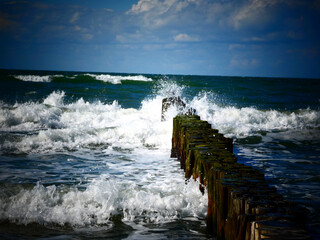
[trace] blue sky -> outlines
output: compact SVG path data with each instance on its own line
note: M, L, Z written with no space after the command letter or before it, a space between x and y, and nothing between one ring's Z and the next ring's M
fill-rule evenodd
M85 0L36 0L6 1L0 0L0 68L113 72L143 73L245 76L296 77L320 78L320 0L122 0L107 0L103 1Z

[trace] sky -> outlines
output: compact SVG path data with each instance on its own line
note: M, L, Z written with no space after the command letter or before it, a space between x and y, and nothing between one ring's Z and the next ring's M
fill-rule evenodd
M72 71L173 74L280 77L320 78L320 0L103 0L33 0L11 1L0 0L0 68L11 69L55 70Z

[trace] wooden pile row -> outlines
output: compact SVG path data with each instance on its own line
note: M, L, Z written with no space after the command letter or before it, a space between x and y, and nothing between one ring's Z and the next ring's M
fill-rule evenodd
M233 153L233 144L232 139L226 138L216 130L211 128L211 126L208 122L200 120L200 117L196 115L180 115L174 118L173 123L172 150L171 157L176 157L180 160L181 166L185 171L186 178L200 179L200 190L204 192L204 188L207 187L208 197L208 204L207 221L208 231L219 239L228 239L232 240L241 239L253 240L262 239L311 239L305 229L305 210L298 207L295 203L284 200L274 187L270 187L266 181L263 173L251 167L238 163L236 158Z

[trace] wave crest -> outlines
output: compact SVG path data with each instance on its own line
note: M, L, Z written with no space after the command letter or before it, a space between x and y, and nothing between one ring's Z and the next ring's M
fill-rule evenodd
M142 75L133 75L123 76L119 75L103 74L95 74L87 73L83 76L88 76L95 79L96 80L113 84L121 84L123 80L124 81L137 81L150 82L154 80L152 79ZM13 77L19 80L29 82L52 82L55 78L59 78L74 79L82 75L75 75L71 76L67 75L68 76L60 75L42 75L44 76L36 75L14 75Z
M161 109L162 97L157 97L152 99L144 100L140 109L127 108L122 108L117 101L109 104L98 101L89 103L81 98L74 102L70 103L64 103L65 92L53 92L40 103L31 102L27 103L17 104L13 107L1 107L0 130L14 134L18 132L31 133L29 134L24 134L21 138L10 140L5 139L3 144L0 145L0 150L21 153L40 152L70 150L91 148L95 146L115 147L123 149L146 148L170 148L170 142L172 127L171 121L161 122ZM172 112L171 120L176 113Z
M183 217L199 217L204 218L207 207L207 194L202 195L197 186L200 182L191 181L185 186L183 178L173 179L169 181L159 179L156 183L144 185L144 188L139 187L135 181L118 181L115 179L109 179L108 175L103 175L99 178L94 180L88 185L84 191L80 191L76 187L72 188L67 191L63 188L53 185L45 187L38 182L36 186L32 189L23 189L10 197L4 198L1 196L6 195L1 189L0 200L0 220L8 219L19 224L27 224L35 222L44 225L52 223L62 225L68 224L73 227L94 226L104 224L111 225L110 218L114 215L122 215L123 221L143 221L159 223L164 222Z
M58 77L63 77L63 75L46 75L42 76L36 75L15 75L14 78L15 78L22 81L31 82L51 82L53 78Z
M320 127L320 112L315 110L307 109L302 109L294 112L292 111L264 110L260 110L253 107L247 107L239 108L232 106L220 106L214 102L204 93L196 97L191 101L190 105L197 110L197 112L201 117L211 123L213 127L218 129L223 133L229 136L239 138L254 135L260 131L264 131L268 132L295 129L317 128Z
M148 82L153 81L152 78L149 78L142 75L130 76L122 76L118 75L102 74L99 75L95 74L89 74L89 73L84 75L89 76L96 79L97 80L114 84L121 84L122 81L141 81Z

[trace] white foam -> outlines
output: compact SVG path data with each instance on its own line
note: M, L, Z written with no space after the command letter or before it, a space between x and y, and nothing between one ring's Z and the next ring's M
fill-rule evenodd
M33 82L51 82L52 78L55 77L63 77L63 75L46 75L42 76L36 75L15 75L14 77L19 80Z
M83 75L89 76L96 79L97 80L114 84L121 84L122 81L140 81L149 82L153 81L152 78L149 78L142 75L135 75L123 76L119 75L101 74L92 74L88 73ZM51 82L53 78L58 77L64 77L64 75L42 75L44 76L36 75L14 75L15 78L22 81L35 82ZM73 75L75 76L65 76L70 79L75 79L78 75Z
M64 102L65 92L53 92L41 102L18 103L13 106L1 105L1 112L0 125L2 131L16 131L20 130L25 132L37 130L31 134L21 134L19 138L6 139L0 147L0 151L8 151L12 153L41 154L63 152L69 154L71 150L75 150L84 158L100 162L104 160L110 174L96 175L82 174L83 179L92 179L89 184L81 185L83 191L73 188L37 185L32 189L24 189L10 196L0 193L0 219L4 219L21 224L36 222L42 224L49 224L54 223L62 225L69 224L74 227L106 224L111 227L110 218L114 215L122 215L122 220L129 223L144 222L150 222L159 223L187 217L204 218L207 210L207 195L202 195L198 188L198 183L192 181L186 185L183 172L179 167L179 163L174 159L169 158L171 145L172 125L172 118L177 113L173 107L167 114L168 121L161 122L161 113L162 95L147 99L143 101L140 109L122 108L116 100L111 104L106 104L99 101L91 103L85 101L81 98L74 102L68 104ZM94 157L90 149L95 146L102 146L98 153L107 156L115 156L107 159ZM122 162L122 158L129 159Z
M283 112L275 110L259 110L253 107L246 107L240 108L229 106L222 107L211 101L205 92L192 100L190 104L192 107L196 109L201 118L211 123L213 127L218 129L223 133L235 137L244 137L253 135L260 131L273 131L295 129L316 128L320 126L320 112L315 110L305 109L294 112Z
M97 80L114 84L121 84L121 82L125 80L134 81L145 81L147 82L152 81L152 78L149 78L142 75L128 76L115 75L105 74L90 74L88 73L84 75L86 75L94 78Z
M186 186L182 175L173 174L167 179L160 178L150 183L142 183L138 181L127 181L111 178L107 175L103 175L91 182L83 192L75 188L67 189L59 188L54 185L46 187L38 183L32 190L24 189L17 193L9 197L3 197L7 194L0 194L0 220L6 219L19 224L27 224L35 222L42 224L51 224L53 223L61 225L69 224L74 227L93 226L104 224L110 225L110 217L121 214L123 221L131 222L138 221L159 223L185 217L195 217L204 218L206 213L207 203L207 194L202 195L198 188L198 182L190 181Z
M25 135L18 141L11 141L7 140L0 146L0 150L8 150L16 152L38 152L72 150L86 148L91 146L102 145L125 149L146 148L152 148L171 149L172 119L178 112L174 107L168 109L166 116L167 121L161 123L161 104L164 97L174 93L179 96L183 91L183 87L173 84L164 84L157 95L153 98L145 99L140 109L123 108L115 101L111 104L106 104L99 101L91 103L85 101L81 98L74 102L68 104L64 103L65 92L52 92L43 102L37 103L32 102L17 104L11 107L6 106L0 107L0 131L21 131L25 132L38 130L37 134ZM204 93L196 97L187 105L193 107L202 118L210 122L213 126L228 136L235 137L244 137L257 134L260 130L269 132L281 130L315 128L320 126L320 115L319 111L307 109L294 112L282 112L274 110L261 111L253 107L239 108L229 106L223 107L216 104Z
M111 104L106 104L99 101L91 103L85 101L81 98L74 102L68 104L64 103L65 92L52 92L42 103L31 103L15 104L12 108L5 106L0 108L0 130L5 131L21 131L25 132L39 130L37 134L25 135L18 141L11 141L7 140L0 146L0 150L7 150L19 152L38 152L72 150L86 148L97 145L102 145L125 149L146 148L154 148L169 149L172 130L172 119L178 112L174 107L168 109L166 116L167 121L161 123L161 109L162 99L167 96L181 96L184 88L174 83L161 82L156 97L143 100L141 109L123 108L115 101ZM223 107L216 104L206 93L202 93L190 102L187 107L193 107L202 118L210 122L213 126L228 136L235 137L244 137L256 134L260 131L267 131L271 132L277 130L315 128L320 126L320 115L319 111L307 109L294 112L282 112L274 110L261 111L253 107L239 108L229 106Z
M77 101L66 105L63 100L65 95L65 92L53 92L41 103L30 103L16 104L11 108L1 108L0 127L1 131L21 131L25 132L39 130L36 134L23 135L20 141L11 141L7 140L0 146L0 150L8 150L15 152L23 152L27 153L34 152L58 151L82 148L86 148L93 145L99 145L103 144L107 146L132 149L137 148L147 148L151 147L169 149L172 129L172 121L161 122L161 104L162 98L158 97L143 101L141 109L123 108L115 101L111 104L104 104L99 101L92 103L86 102L81 98Z
M99 102L86 102L81 98L72 103L64 103L65 92L53 92L41 102L17 103L12 106L0 103L0 130L9 132L23 131L31 134L22 134L17 138L8 138L0 146L0 151L9 151L13 153L38 153L42 155L48 153L64 153L69 154L70 150L77 151L83 157L105 163L110 174L97 175L88 177L84 172L83 178L93 179L87 184L80 186L86 188L82 192L76 188L38 185L31 189L24 189L14 194L0 193L0 219L25 224L35 222L43 224L55 223L62 225L69 224L74 227L92 225L111 224L110 218L121 213L123 222L164 222L187 217L195 217L204 218L207 210L207 194L202 195L198 189L198 183L191 181L185 186L184 176L178 162L168 157L171 148L172 118L178 113L174 106L167 111L167 121L161 122L161 106L163 97L172 96L182 96L183 87L173 84L161 83L156 96L144 100L140 109L122 108L116 100L110 104ZM202 119L207 120L222 132L232 136L240 137L255 134L259 130L267 131L315 127L319 127L319 112L307 109L296 112L282 112L273 110L263 111L253 108L220 107L204 93L193 99L188 105L196 109ZM113 161L94 157L91 150L93 146L102 146L99 150L100 154L124 157L126 161L114 157ZM82 151L89 152L90 156L82 155ZM69 157L67 161L78 161Z
M176 97L180 96L181 97L185 88L185 86L181 85L179 85L175 82L168 79L162 79L164 80L159 80L155 86L154 93L157 95L163 97L161 98L172 97Z
M0 112L0 127L1 131L21 131L25 132L32 131L39 129L48 128L58 128L62 127L61 123L59 120L60 115L62 114L62 110L58 108L50 108L42 104L30 102L20 104L17 103L11 107L7 106L1 107Z
M65 97L65 93L63 92L56 91L58 92L56 92L51 93L46 99L45 98L43 102L44 104L56 107L62 106L64 97Z

